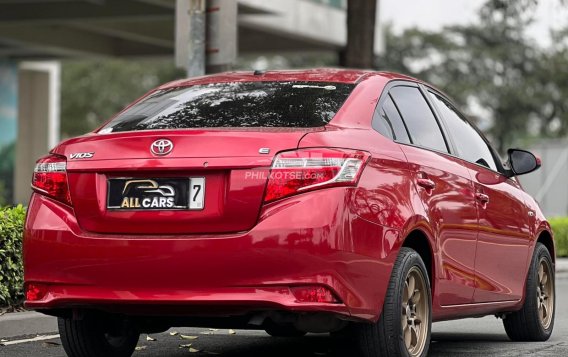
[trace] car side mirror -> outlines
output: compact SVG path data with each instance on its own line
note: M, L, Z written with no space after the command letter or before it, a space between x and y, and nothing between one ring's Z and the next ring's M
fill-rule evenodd
M533 154L525 150L517 149L510 149L507 151L508 155L508 162L510 169L509 177L530 173L534 171L541 167L541 160Z

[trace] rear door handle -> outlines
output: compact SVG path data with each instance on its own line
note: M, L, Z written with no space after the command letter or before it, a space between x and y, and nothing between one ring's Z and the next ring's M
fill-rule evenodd
M477 192L475 196L476 196L476 199L485 204L489 202L489 196L486 194L479 192Z
M434 189L436 185L434 181L430 179L426 178L418 178L417 182L419 186L420 186L429 190L430 190Z

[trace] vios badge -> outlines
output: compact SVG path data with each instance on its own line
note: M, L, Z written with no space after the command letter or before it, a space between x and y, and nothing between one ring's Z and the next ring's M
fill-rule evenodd
M93 158L95 153L93 152L83 152L79 153L71 153L70 155L70 159L74 160L75 159L88 159Z
M166 139L159 139L155 141L154 141L151 146L151 152L155 155L159 156L163 156L168 154L172 151L174 146L172 142L170 140Z

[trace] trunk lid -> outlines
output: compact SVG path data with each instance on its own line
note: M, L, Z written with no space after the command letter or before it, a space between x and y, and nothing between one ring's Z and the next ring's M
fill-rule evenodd
M111 134L93 134L68 141L53 152L67 156L67 171L72 203L79 224L84 231L105 234L207 234L236 232L250 230L257 221L272 160L275 154L284 150L296 149L301 138L308 132L324 130L320 128L303 129L205 130L168 130L127 132ZM151 152L152 144L162 140L169 140L174 146L168 155L157 155ZM190 200L187 207L182 207L186 200ZM202 203L191 200L202 198Z

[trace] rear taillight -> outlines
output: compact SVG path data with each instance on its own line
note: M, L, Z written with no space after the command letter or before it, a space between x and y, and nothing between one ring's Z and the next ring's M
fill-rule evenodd
M35 191L50 197L68 205L71 205L71 199L67 180L66 165L66 158L58 155L49 155L37 161L32 180L32 187Z
M355 186L369 156L366 152L341 149L304 149L295 151L284 152L277 155L274 160L267 185L264 201L269 202L292 195L316 189L338 186Z

